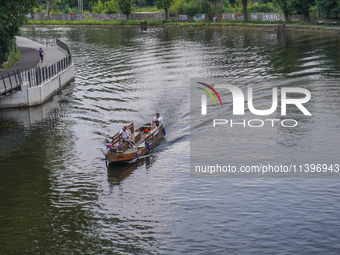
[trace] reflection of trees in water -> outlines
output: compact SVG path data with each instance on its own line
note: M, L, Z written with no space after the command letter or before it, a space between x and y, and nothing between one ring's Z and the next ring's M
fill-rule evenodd
M268 52L269 59L273 67L270 72L275 74L280 73L284 75L296 73L295 77L299 76L303 77L307 75L318 74L327 77L335 76L339 78L340 56L340 45L338 35L327 33L327 34L320 32L316 33L302 32L295 32L288 32L285 40L279 39L277 45L270 50Z
M3 119L0 111L0 163L2 158L3 159L4 159L6 155L14 153L20 148L22 142L22 138L23 138L25 134L23 125L19 122L11 120L5 119Z
M138 29L132 28L85 28L87 29L81 28L76 28L78 29L73 29L68 32L68 36L71 41L98 45L99 52L101 45L106 47L108 46L113 48L129 45L135 41L133 39L137 37L139 33L138 34Z
M6 155L1 161L0 182L0 223L1 227L0 234L0 246L5 254L15 254L26 250L33 254L43 250L47 253L63 243L68 239L63 231L66 225L76 225L81 222L80 218L85 218L80 206L71 206L67 209L60 204L56 206L60 201L61 197L56 198L57 191L52 191L56 181L52 176L58 171L66 167L63 163L66 157L64 151L72 149L75 138L68 125L54 113L61 109L55 109L47 116L43 116L25 128L21 123L21 119L9 122L15 124L8 126L5 135L6 140L16 141L5 151ZM74 233L70 232L66 235L70 238ZM39 239L39 246L35 241Z

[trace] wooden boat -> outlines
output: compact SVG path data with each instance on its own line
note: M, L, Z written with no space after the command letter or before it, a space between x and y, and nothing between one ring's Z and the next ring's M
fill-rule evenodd
M152 125L151 123L147 123L135 130L134 129L134 125L133 123L127 126L135 138L136 148L130 147L127 142L122 142L121 134L119 132L113 136L111 148L108 148L107 156L107 160L109 163L116 162L127 162L140 157L146 154L153 148L161 141L165 134L165 129L164 131L163 124L151 131Z

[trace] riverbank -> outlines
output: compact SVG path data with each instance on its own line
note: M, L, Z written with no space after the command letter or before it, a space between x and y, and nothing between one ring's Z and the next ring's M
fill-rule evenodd
M59 91L71 81L74 77L74 68L68 48L66 44L59 41L57 41L57 46L52 47L48 47L23 37L17 36L16 39L16 43L21 50L21 58L13 67L1 71L0 74L2 77L2 83L0 86L0 108L8 108L25 107L39 105L43 103ZM38 53L39 48L43 49L45 54L43 61L40 61L39 52Z
M272 22L258 21L242 22L244 21L222 21L218 23L208 22L173 22L165 20L162 21L158 20L151 20L147 22L149 27L170 27L174 26L176 27L180 26L195 27L232 27L255 28L265 30L270 30L275 29L278 24L282 24L281 21ZM113 20L107 21L95 21L91 20L75 21L43 20L45 21L35 20L29 20L26 26L33 26L31 25L40 26L61 26L96 26L103 27L101 26L134 27L140 27L140 22L142 22L138 20L120 21ZM285 26L289 29L302 31L306 30L311 31L309 30L333 31L340 32L340 25L333 25L319 24L316 22L307 23L303 22L288 22Z
M17 70L25 69L29 69L37 67L45 67L50 66L55 63L63 59L67 56L65 52L58 47L48 47L23 37L17 35L16 39L16 43L18 48L21 52L20 58L10 67L4 68L0 70L0 74L10 73ZM45 57L43 62L40 61L39 48L44 49Z
M215 162L215 157L226 157L218 164L273 165L288 165L300 162L339 162L340 132L339 86L340 68L340 42L337 35L315 32L291 32L286 42L277 39L275 33L246 28L150 28L151 33L140 33L139 28L97 27L77 26L71 27L54 26L50 27L26 27L21 29L21 35L39 42L52 42L56 37L64 39L71 48L76 70L76 80L43 105L26 109L0 110L0 184L0 240L1 254L185 254L278 254L339 254L340 226L339 173L329 172L328 178L312 178L310 172L299 178L270 177L264 174L257 178L209 177L194 178L190 176L190 164L200 163L190 160L191 131L200 139L208 137L201 154L217 155L203 165ZM197 126L190 125L191 114L200 112L190 110L190 77L204 78L225 77L226 81L239 86L245 94L251 86L254 90L253 96L255 109L269 109L272 105L272 87L301 87L311 91L312 96L306 107L313 115L304 117L297 107L288 107L289 118L297 117L299 124L296 128L266 125L255 128L238 126L213 129L208 118L229 118L237 120L263 118L248 115L232 117L232 94L223 90L217 91L225 100L222 106L213 106L214 102L209 100L208 117ZM115 165L107 170L102 152L108 139L126 123L134 121L136 125L149 122L156 111L161 111L167 129L167 138L147 157L130 164ZM280 105L272 116L273 120L280 115Z
M21 50L19 49L13 50L15 49L13 49L10 54L8 60L1 65L0 66L0 72L4 70L8 69L14 66L19 60L21 56Z

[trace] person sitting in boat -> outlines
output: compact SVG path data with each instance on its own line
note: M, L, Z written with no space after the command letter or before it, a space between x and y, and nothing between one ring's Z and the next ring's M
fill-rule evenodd
M134 140L134 137L130 130L129 130L127 126L124 126L122 130L120 131L121 137L123 142L127 142L128 144L134 148L136 148Z
M156 123L153 123L152 128L151 126L151 130L149 130L148 134L149 134L153 133L156 129Z
M155 117L153 119L153 123L155 123L158 128L160 126L163 125L163 119L160 115L159 112L157 112Z

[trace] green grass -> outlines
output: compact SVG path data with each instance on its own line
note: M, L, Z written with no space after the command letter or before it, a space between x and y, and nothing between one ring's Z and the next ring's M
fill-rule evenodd
M8 59L7 62L3 63L0 67L0 69L7 69L15 65L18 60L20 59L21 53L20 49L17 49L15 53L15 50L13 49L10 54Z

